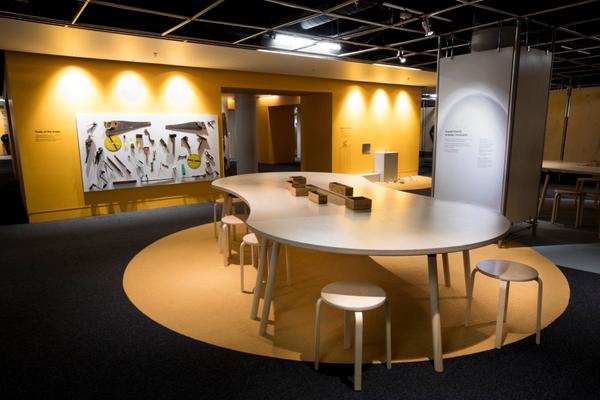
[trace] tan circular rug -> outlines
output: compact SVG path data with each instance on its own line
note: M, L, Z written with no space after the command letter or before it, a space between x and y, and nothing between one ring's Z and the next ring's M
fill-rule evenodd
M306 361L313 360L315 303L323 286L335 280L354 280L371 282L384 287L392 307L392 350L395 363L430 359L432 353L429 296L426 257L374 257L331 254L295 248L289 249L292 272L292 286L287 286L284 251L280 255L279 266L267 337L258 336L259 321L249 319L252 294L240 292L240 271L238 254L234 253L231 264L225 268L214 237L212 223L168 235L148 246L132 259L124 274L124 288L132 303L143 313L156 322L174 331L197 340L226 348L259 355ZM440 300L444 357L454 357L493 349L498 295L498 281L480 274L476 278L471 327L464 327L466 302L463 271L462 254L450 254L451 287L444 287L441 258L439 262ZM530 248L513 243L513 247L500 249L494 244L471 252L471 265L484 258L500 258L518 261L536 267L544 283L543 314L542 322L545 327L562 314L567 307L570 292L567 280L558 268L547 259ZM533 282L511 284L504 344L512 343L533 334L535 330L537 285ZM353 351L343 349L343 313L323 305L321 331L321 360L325 362L353 363ZM364 313L364 361L379 363L385 358L383 308ZM257 271L247 264L245 286L247 293L253 289ZM251 262L250 253L247 247L246 263Z

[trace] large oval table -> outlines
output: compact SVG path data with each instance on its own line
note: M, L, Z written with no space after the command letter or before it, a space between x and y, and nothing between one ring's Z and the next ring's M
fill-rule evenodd
M251 312L251 318L257 318L261 289L261 282L267 258L267 241L273 242L259 333L265 335L277 268L280 244L328 252L349 254L386 256L427 255L428 261L434 367L437 372L443 372L442 343L436 255L462 251L464 256L465 284L468 291L468 273L470 269L469 250L496 242L508 232L511 224L503 215L489 209L469 204L444 201L391 189L373 183L357 175L302 172L308 183L327 190L330 182L338 182L354 187L354 196L364 196L372 199L372 211L356 211L331 203L320 205L309 201L307 197L297 197L290 195L286 181L291 173L284 172L238 175L213 181L213 187L242 199L251 209L246 225L261 237L257 278ZM230 207L230 196L226 196L224 208Z

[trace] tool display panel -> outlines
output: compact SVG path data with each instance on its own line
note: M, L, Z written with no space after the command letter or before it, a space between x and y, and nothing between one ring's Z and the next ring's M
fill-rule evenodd
M100 113L78 113L76 117L83 187L84 192L99 191L155 185L183 183L217 179L220 173L219 158L218 120L217 115L188 114Z

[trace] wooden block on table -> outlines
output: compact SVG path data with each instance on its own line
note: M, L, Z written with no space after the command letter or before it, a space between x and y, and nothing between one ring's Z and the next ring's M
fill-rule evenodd
M294 196L307 196L308 194L309 189L304 185L298 184L292 184L292 185L289 189L291 194Z
M346 196L352 196L353 192L353 188L350 186L345 185L337 182L330 182L329 185L329 190L335 193L340 194Z
M371 199L361 196L351 196L346 198L346 202L345 203L346 207L355 210L370 210L371 208L372 203Z
M312 190L308 192L308 194L309 200L315 203L320 204L327 204L327 195L323 194L320 194L317 190Z
M291 176L289 179L295 184L306 184L307 180L306 177L302 176Z

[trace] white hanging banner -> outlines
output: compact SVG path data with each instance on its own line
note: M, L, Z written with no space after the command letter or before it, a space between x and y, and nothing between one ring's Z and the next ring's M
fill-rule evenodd
M503 48L499 53L496 49L441 59L439 68L438 105L438 122L435 146L434 195L437 199L456 201L479 205L501 212L502 208L504 179L506 167L509 95L511 82L512 48Z

